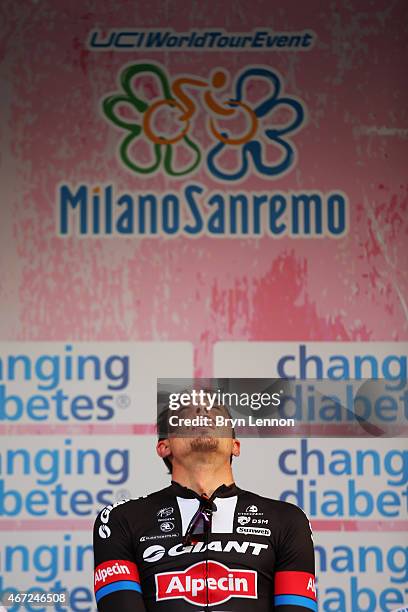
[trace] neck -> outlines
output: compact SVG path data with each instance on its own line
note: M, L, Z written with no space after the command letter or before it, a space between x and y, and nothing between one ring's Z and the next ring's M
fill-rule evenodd
M221 466L217 469L212 465L195 465L188 468L175 462L173 465L172 479L182 485L191 489L200 495L204 494L210 497L217 488L224 484L228 486L232 484L234 480L230 464Z

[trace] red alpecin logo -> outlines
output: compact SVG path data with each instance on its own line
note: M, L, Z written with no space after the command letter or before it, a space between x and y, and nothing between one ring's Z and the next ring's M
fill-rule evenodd
M161 573L156 575L156 601L181 598L189 602L200 606L208 604L213 605L220 604L228 600L232 597L247 598L257 598L257 572L252 570L231 569L220 563L211 560L207 561L202 561L191 566L185 570Z

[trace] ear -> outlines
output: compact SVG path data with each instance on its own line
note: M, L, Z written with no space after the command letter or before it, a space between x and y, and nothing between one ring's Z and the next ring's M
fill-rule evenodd
M158 441L156 447L156 451L159 457L163 459L169 457L171 453L170 447L168 439L163 439Z
M232 450L232 454L234 457L238 457L240 454L240 441L236 439L233 439Z

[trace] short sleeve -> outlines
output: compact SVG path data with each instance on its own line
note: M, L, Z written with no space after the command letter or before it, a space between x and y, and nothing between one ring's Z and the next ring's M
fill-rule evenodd
M94 564L94 589L98 612L105 612L145 612L138 568L135 562L131 537L131 532L126 520L122 506L115 508L108 506L100 512L95 522L93 534Z
M274 585L274 604L277 612L307 612L308 610L317 611L317 602L315 582L314 548L310 524L304 512L300 508L288 503L285 512L285 523L283 527L277 557Z

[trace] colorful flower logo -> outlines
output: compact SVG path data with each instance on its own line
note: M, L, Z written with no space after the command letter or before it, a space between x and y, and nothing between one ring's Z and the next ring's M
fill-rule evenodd
M151 174L157 171L163 162L163 168L168 175L174 177L181 176L191 173L199 166L201 159L201 152L198 146L187 134L189 124L184 125L178 134L167 137L157 135L152 128L155 113L163 106L170 110L182 108L178 102L171 96L170 85L164 70L155 64L142 63L129 66L124 69L120 76L120 83L123 93L111 95L103 100L103 111L107 118L116 126L125 129L128 133L121 142L119 151L123 163L131 170L139 174ZM157 77L163 98L150 104L135 92L135 78L144 75L148 75ZM193 160L186 166L182 168L174 166L175 146L180 142L191 151ZM144 139L151 150L152 163L145 165L134 159L137 148L137 139ZM130 105L131 109L141 116L141 125L124 117L120 112L120 107Z
M120 75L121 92L109 96L103 100L103 112L112 123L127 132L120 145L120 155L123 162L131 171L146 175L154 173L162 167L168 176L180 177L193 173L200 165L203 156L200 147L190 135L199 111L197 96L207 117L207 131L212 143L207 153L207 168L211 176L219 180L228 182L241 180L252 170L265 177L275 177L289 170L295 164L295 149L287 137L301 127L304 122L305 115L302 103L296 98L282 95L282 86L280 77L268 67L250 67L241 72L236 78L234 96L221 99L220 92L228 85L228 73L221 69L214 70L208 79L189 75L176 78L171 82L164 68L152 63L140 63L127 66ZM255 82L267 82L269 92L255 104L250 100L249 94ZM147 97L137 89L137 78L149 76L156 82L155 91ZM280 111L289 112L290 118L284 125L273 123L273 118ZM150 163L141 163L141 141L150 150ZM138 116L136 121L124 116L122 106ZM181 162L177 151L184 148L184 156L188 161ZM227 157L231 152L236 161L234 169ZM239 119L240 127L237 134L234 125ZM269 153L271 147L275 154L271 162Z
M248 86L252 80L262 78L267 80L272 87L272 92L253 109L257 122L258 128L253 138L248 138L242 145L240 153L240 163L235 170L229 171L222 167L221 154L228 146L227 133L223 133L225 140L218 143L208 152L207 161L209 171L216 178L227 181L237 181L246 176L250 169L250 161L261 176L274 177L285 172L294 164L295 154L293 146L285 137L299 128L302 124L305 116L302 104L297 99L288 97L281 97L281 81L277 74L268 68L254 67L246 70L240 74L236 82L235 98L230 102L236 104L244 104L243 100ZM262 126L261 120L266 119L268 115L272 115L277 110L291 110L292 118L286 125L277 127ZM273 163L266 163L267 151L268 146L278 147L281 151L280 158Z

